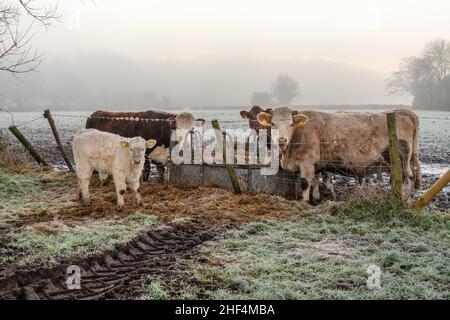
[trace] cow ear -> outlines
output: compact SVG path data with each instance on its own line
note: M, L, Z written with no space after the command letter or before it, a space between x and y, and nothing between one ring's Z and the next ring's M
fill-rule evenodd
M129 142L125 141L121 141L120 144L123 150L124 149L125 149L129 147Z
M146 147L150 149L151 148L152 148L156 145L157 141L154 139L149 139L151 140L147 140L146 143Z
M271 114L272 114L273 110L270 108L269 108L265 110L266 113Z
M257 119L260 124L264 126L270 126L271 124L271 119L273 117L269 114L265 112L261 112L257 115Z
M240 111L240 114L243 119L250 119L250 113L247 111Z
M309 119L306 115L297 113L297 114L293 116L293 126L303 126L307 123Z
M201 118L197 118L195 121L195 125L198 127L203 127L205 125L206 121L205 119Z

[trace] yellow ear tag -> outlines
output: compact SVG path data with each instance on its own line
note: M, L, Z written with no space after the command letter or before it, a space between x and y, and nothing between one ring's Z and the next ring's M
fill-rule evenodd
M146 142L146 147L150 149L151 148L155 146L157 142L155 141L157 140L151 139Z
M299 123L298 121L298 126L304 126L305 124L305 122L304 121L300 121Z
M269 122L265 119L264 118L261 122L262 125L267 126L269 125Z
M122 149L126 149L127 148L129 144L126 142L121 142L121 145Z

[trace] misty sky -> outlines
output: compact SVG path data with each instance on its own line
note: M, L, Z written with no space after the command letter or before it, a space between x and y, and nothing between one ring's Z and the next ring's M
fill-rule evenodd
M287 74L298 82L301 93L291 101L292 105L316 105L411 104L411 95L389 95L385 89L385 82L403 57L420 54L426 42L438 38L450 39L450 0L380 0L313 0L309 1L287 0L59 0L60 21L47 29L35 26L33 44L45 57L38 70L21 76L22 83L6 73L0 74L0 104L12 109L23 110L50 106L62 109L145 109L166 106L243 106L251 104L253 92L269 91L273 82L279 74ZM54 4L57 0L36 0L36 4Z
M244 55L267 58L315 58L350 63L376 71L389 72L395 69L402 57L419 53L425 42L438 37L450 38L450 2L446 0L398 0L394 1L354 0L333 1L329 0L300 1L296 0L229 0L225 1L205 0L65 0L59 2L62 21L47 32L38 33L35 43L46 53L65 53L76 50L107 50L139 59L146 58L187 60L207 56L221 56Z

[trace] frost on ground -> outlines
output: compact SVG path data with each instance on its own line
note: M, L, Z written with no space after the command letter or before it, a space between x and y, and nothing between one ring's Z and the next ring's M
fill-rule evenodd
M115 195L112 183L105 186L94 178L91 185L93 198L92 207L82 207L77 198L76 178L72 174L48 171L15 173L0 169L0 276L40 266L54 266L66 259L100 254L138 235L150 225L163 227L172 221L198 220L208 228L218 228L225 225L234 226L214 239L200 246L190 256L179 258L171 268L171 276L167 277L148 272L141 281L128 285L136 286L126 298L264 298L287 299L314 298L350 298L355 299L378 298L449 298L450 276L450 211L409 210L388 195L378 192L357 194L343 203L326 202L314 207L304 203L266 194L248 195L234 195L224 190L213 188L180 189L167 184L147 183L142 185L143 207L137 208L130 205L121 213L115 212ZM373 263L381 268L381 289L374 291L367 289L367 267Z

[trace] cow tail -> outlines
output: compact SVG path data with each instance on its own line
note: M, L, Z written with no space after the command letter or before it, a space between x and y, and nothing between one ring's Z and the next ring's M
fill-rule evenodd
M419 159L419 120L416 114L413 113L412 119L414 124L413 148L412 159L413 157L412 162L414 177L414 185L415 189L421 189L422 185L422 177L420 164Z

